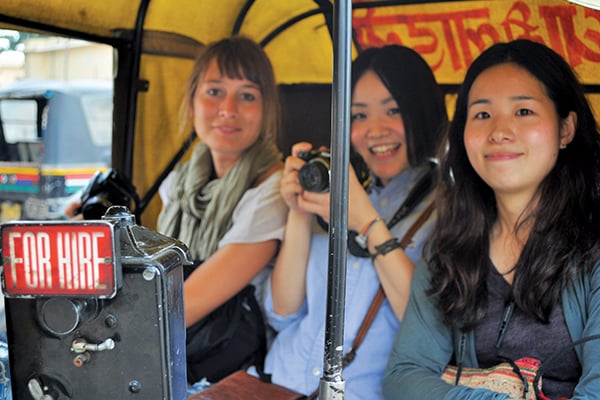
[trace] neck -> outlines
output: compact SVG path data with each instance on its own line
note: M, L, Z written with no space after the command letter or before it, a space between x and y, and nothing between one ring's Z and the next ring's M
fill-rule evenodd
M231 156L225 156L221 154L216 154L211 151L212 161L214 169L214 172L217 178L223 178L239 160L240 158L238 155L237 157Z
M537 201L532 201L532 197L522 198L515 196L496 196L496 201L498 213L497 218L490 233L490 257L499 273L501 273L509 283L512 283L515 271L515 267L531 231L533 220L528 218Z
M496 204L498 215L493 229L498 229L502 231L512 232L516 232L523 221L526 221L531 214L538 202L537 195L507 194L496 194ZM521 228L528 232L532 224L528 221L525 225L520 227Z

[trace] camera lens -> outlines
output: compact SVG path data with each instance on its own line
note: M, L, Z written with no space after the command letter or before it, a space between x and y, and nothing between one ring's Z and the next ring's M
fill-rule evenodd
M105 213L107 209L114 204L107 197L106 193L101 193L91 198L82 205L82 213L85 220L92 219L100 219Z
M326 192L329 188L329 167L323 163L321 159L313 159L302 167L299 171L299 179L300 183L305 190L313 192Z

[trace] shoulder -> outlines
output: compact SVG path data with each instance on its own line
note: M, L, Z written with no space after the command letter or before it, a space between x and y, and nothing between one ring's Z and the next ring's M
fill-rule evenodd
M592 292L597 292L600 287L600 260L591 265L583 268L574 275L566 289L567 294L574 292L578 297L590 294Z
M181 184L181 180L185 177L188 168L190 164L189 160L177 164L161 183L158 190L161 199L164 205L166 205L171 197L177 195L176 188Z
M235 209L232 217L233 225L221 241L221 245L234 242L238 243L257 242L272 239L282 240L287 214L287 207L280 194L279 185L282 172L279 170L272 174L256 187L250 188L246 191L238 203Z
M259 206L264 202L280 199L280 182L282 175L282 169L272 171L269 175L262 178L259 183L254 185L247 189L237 206L243 206L248 203L255 203L254 206Z
M171 171L159 186L159 194L163 204L167 204L170 197L173 191L173 185L177 174L175 171Z
M274 181L273 177L277 178L277 181L279 181L284 165L282 162L279 162L274 165L268 170L256 179L254 183L252 184L251 188L255 188L258 187L267 181Z

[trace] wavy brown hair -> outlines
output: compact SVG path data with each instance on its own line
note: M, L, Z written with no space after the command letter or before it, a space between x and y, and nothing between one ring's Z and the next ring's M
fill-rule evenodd
M448 150L441 158L441 182L438 193L438 219L426 254L432 278L429 294L434 296L446 323L464 331L473 329L485 315L487 304L486 280L489 263L489 232L498 217L493 191L477 174L468 161L463 138L466 119L469 92L476 78L487 69L503 63L513 63L525 69L543 84L562 121L573 110L577 115L577 128L573 139L566 149L561 149L554 167L543 180L538 189L539 202L527 215L523 215L517 230L526 223L533 227L517 262L512 289L514 299L518 307L541 321L547 321L552 308L560 299L561 292L575 273L599 258L600 206L600 139L599 130L581 84L568 64L555 52L542 44L522 39L507 43L495 44L482 53L470 67L458 94L455 114L449 130Z
M216 60L221 74L231 79L246 79L256 84L262 93L263 103L262 129L260 136L263 140L276 141L280 126L280 106L279 95L272 66L268 57L260 45L249 38L239 35L222 39L211 44L200 53L196 60L191 74L185 87L180 113L180 125L184 127L189 125L189 111L193 105L194 95L212 60Z

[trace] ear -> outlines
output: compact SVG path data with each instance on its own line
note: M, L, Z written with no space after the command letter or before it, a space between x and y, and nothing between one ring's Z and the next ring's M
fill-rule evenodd
M560 147L563 148L573 140L577 126L577 115L575 111L571 111L565 118L561 120L560 135Z

